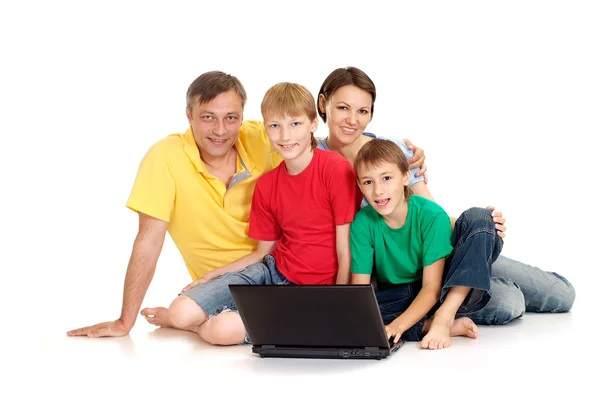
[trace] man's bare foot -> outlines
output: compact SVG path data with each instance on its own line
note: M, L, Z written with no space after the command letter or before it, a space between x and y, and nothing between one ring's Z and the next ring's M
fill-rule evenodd
M145 317L147 321L151 324L162 327L174 327L170 320L169 316L168 311L165 307L157 307L155 308L146 308L141 311L141 315Z
M471 338L477 338L478 333L478 329L475 323L468 317L464 317L456 320L444 318L434 318L431 324L429 331L421 342L421 347L425 349L441 349L449 347L452 343L451 336L465 336Z

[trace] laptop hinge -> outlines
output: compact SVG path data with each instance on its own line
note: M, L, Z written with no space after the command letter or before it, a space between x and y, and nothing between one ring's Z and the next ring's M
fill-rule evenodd
M381 349L377 347L365 347L365 351L374 352L374 351L378 351Z
M274 349L275 347L275 345L262 345L261 348L266 349Z

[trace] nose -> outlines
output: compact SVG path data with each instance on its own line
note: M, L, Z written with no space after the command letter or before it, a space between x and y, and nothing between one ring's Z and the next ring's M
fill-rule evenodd
M374 192L376 195L380 195L383 194L383 186L381 183L375 182L373 184L373 188Z
M346 120L347 124L351 126L353 126L357 124L357 117L354 113L350 112L347 117Z
M217 135L223 135L227 133L226 124L227 123L223 120L217 120L216 124L213 130L213 133Z
M291 133L288 127L286 126L282 126L280 133L280 140L285 141L283 142L291 140Z

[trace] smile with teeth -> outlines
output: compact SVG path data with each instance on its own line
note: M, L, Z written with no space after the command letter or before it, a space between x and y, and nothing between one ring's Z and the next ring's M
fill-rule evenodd
M378 206L379 207L384 207L389 203L390 199L391 198L387 198L385 199L375 200L375 202Z
M285 150L289 150L296 146L297 144L298 143L294 143L292 144L280 144L279 146L283 148Z
M356 132L356 128L353 128L341 127L342 131L347 134L352 134Z
M223 144L228 141L226 140L228 139L221 139L213 138L209 138L209 140L216 144Z

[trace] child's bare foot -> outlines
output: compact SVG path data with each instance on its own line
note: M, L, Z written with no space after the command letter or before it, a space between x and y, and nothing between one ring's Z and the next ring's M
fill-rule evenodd
M164 307L157 307L155 308L146 308L141 311L141 315L145 317L147 321L151 324L162 327L174 327L170 320L168 313L168 309Z
M478 337L478 327L470 318L466 317L462 317L454 321L450 330L450 336L465 336L474 339Z
M425 349L441 349L449 347L452 343L450 336L463 336L471 338L477 338L478 334L478 329L475 323L468 317L464 317L456 320L444 318L434 318L434 319L428 332L421 342L421 347Z
M426 349L441 349L449 347L451 345L450 332L452 325L453 327L452 319L440 318L438 317L433 320L428 332L422 340L421 343L421 348Z

